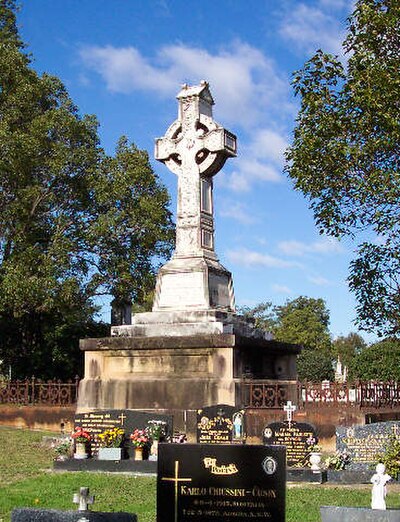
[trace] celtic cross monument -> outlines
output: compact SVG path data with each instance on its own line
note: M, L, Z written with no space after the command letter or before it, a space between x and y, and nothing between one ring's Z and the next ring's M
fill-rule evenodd
M177 413L214 404L241 405L240 385L243 375L252 375L257 379L273 378L290 379L296 376L295 358L298 348L272 340L271 335L255 328L254 322L236 314L231 273L219 263L215 250L214 240L213 177L219 172L228 158L236 156L236 137L213 120L212 107L214 103L207 81L195 86L183 86L178 95L178 117L170 126L164 136L156 140L155 157L166 165L177 177L178 190L175 251L172 257L158 272L152 312L134 313L130 322L113 326L109 337L80 340L80 347L85 353L85 378L79 382L78 412L108 409L160 409Z
M203 81L199 86L184 85L177 97L179 105L178 117L168 129L164 137L156 140L155 158L165 164L178 178L178 192L176 234L176 248L173 258L159 272L153 311L172 310L202 310L217 309L227 311L234 311L234 299L231 275L218 261L214 247L213 184L213 176L219 172L228 158L236 156L236 137L213 120L212 112L213 100L207 82Z

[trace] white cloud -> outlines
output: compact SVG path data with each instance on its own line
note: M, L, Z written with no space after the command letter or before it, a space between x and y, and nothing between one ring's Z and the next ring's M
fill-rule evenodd
M283 162L284 158L283 155L288 143L282 135L272 129L264 128L253 131L251 143L243 146L241 156L238 157L235 163L235 170L218 180L227 188L235 192L245 192L249 191L255 182L282 182L284 178L282 174Z
M84 64L102 76L109 90L117 92L129 93L138 90L152 91L162 96L174 96L182 82L197 83L203 79L209 80L218 109L218 116L226 122L247 127L264 118L266 111L283 111L287 105L286 94L289 88L286 79L280 76L272 61L259 50L239 41L231 44L228 49L224 49L212 55L208 50L181 45L168 45L160 48L156 56L148 57L141 54L139 50L133 47L118 48L111 46L100 47L90 46L82 48L80 54Z
M250 213L242 203L238 202L234 202L230 200L222 200L220 206L219 215L223 217L231 218L243 224L251 224L257 221L255 217Z
M290 288L284 285L274 284L272 286L272 290L277 293L282 294L292 294L292 292Z
M322 254L335 253L340 253L344 251L342 245L336 240L328 238L321 241L317 241L309 244L301 242L295 240L287 241L283 241L278 244L278 249L287 255L298 256L303 256L306 254L318 253Z
M240 248L235 250L231 250L226 253L227 258L233 263L243 266L250 267L259 266L273 268L282 268L301 267L300 263L287 261L270 255L261 253L244 248Z
M321 276L309 276L307 279L313 284L317 285L318 286L328 286L332 284L332 282L325 278Z
M344 37L345 25L340 23L337 17L334 17L327 13L324 8L331 7L332 3L325 1L320 4L320 8L311 6L301 2L297 4L287 11L286 16L282 17L282 22L279 32L282 37L295 45L297 49L300 49L308 53L314 53L319 47L325 51L337 54L341 54L341 43Z

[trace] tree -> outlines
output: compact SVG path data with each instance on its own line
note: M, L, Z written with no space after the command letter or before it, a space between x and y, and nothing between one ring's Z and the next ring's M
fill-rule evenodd
M363 381L368 380L395 381L400 379L400 341L395 338L387 338L379 342L371 345L363 349L354 360L352 367L352 377Z
M241 315L247 319L253 320L255 327L260 329L266 332L273 332L276 326L276 316L271 302L262 302L253 307L245 306L239 307L237 311L239 315Z
M239 310L244 316L255 319L255 326L269 332L273 333L275 339L279 341L301 345L303 349L297 359L298 375L301 380L306 379L310 381L332 380L334 375L332 363L331 344L329 329L329 313L323 300L301 296L292 300L288 300L283 306L274 306L269 302L263 302L252 308L243 307Z
M339 357L341 363L345 366L351 371L353 364L354 360L360 352L366 348L366 344L363 338L357 333L352 332L346 336L340 336L333 341L332 346L332 352L335 357Z
M400 205L399 160L400 136L400 86L399 73L400 51L400 5L397 0L358 0L353 13L348 20L348 35L343 45L348 61L345 67L337 58L319 51L293 77L294 92L302 99L292 145L288 150L286 169L296 188L308 198L317 224L321 232L338 238L343 236L360 237L357 256L350 266L349 284L357 299L357 322L363 329L381 334L400 334L399 250L400 236L399 217Z
M34 371L38 377L59 370L60 374L77 370L78 333L93 332L96 327L93 319L96 308L93 298L101 294L111 294L115 299L145 301L154 281L155 266L171 251L173 232L168 193L152 170L146 153L121 138L114 157L107 156L100 147L95 116L80 116L59 79L45 74L39 76L31 66L31 59L25 53L16 28L15 1L5 0L0 3L0 359L6 367L12 366L14 375L22 377Z
M287 342L299 344L307 348L319 350L329 351L331 347L331 342L329 330L329 311L327 310L325 302L321 299L317 299L301 296L293 300L288 300L285 305L276 307L275 310L277 317L277 326L274 331L276 339Z
M276 307L277 323L275 330L275 339L283 341L302 345L303 349L297 359L297 367L299 379L312 381L333 380L333 371L331 350L331 342L329 330L329 313L323 300L301 296L291 301L287 301L285 305Z

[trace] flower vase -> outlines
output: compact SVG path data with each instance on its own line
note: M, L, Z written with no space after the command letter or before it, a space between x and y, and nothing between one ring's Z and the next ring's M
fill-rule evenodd
M86 443L78 442L76 442L75 447L74 458L77 459L86 459L88 458L87 447Z
M159 441L157 440L153 440L151 447L150 452L149 460L156 461L158 458L158 445Z
M311 452L309 460L310 460L311 468L312 471L320 471L321 455L321 453L317 452Z
M135 447L134 452L134 460L143 460L143 447Z

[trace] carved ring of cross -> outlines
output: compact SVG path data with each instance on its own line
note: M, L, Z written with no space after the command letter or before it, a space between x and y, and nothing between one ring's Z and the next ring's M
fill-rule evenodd
M227 158L226 154L222 154L224 140L225 130L219 126L212 120L203 116L201 120L197 119L193 122L184 124L180 120L176 120L168 129L164 138L158 140L158 159L162 160L170 170L179 176L182 172L196 168L196 171L200 174L208 176L213 176L221 169Z

